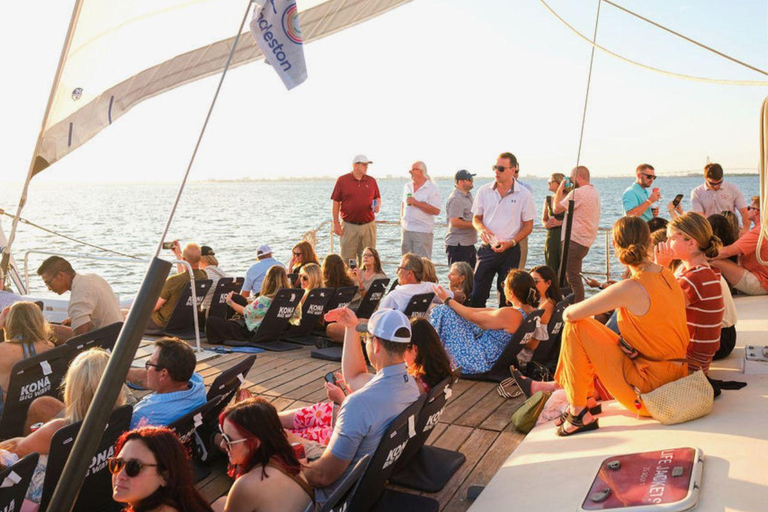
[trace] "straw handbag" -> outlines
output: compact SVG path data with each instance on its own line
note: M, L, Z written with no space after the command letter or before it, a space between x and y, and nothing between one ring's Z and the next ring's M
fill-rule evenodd
M709 383L703 371L697 371L692 374L662 386L648 393L642 394L635 390L644 405L653 418L666 425L670 425L690 421L707 415L712 410L714 395L713 388Z

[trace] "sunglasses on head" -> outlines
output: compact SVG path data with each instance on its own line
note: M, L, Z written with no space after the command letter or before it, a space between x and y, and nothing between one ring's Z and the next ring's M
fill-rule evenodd
M159 464L152 464L144 463L138 460L132 459L126 460L121 458L113 457L108 460L108 468L111 474L115 475L124 469L125 471L125 475L131 478L138 476L145 467L157 467Z

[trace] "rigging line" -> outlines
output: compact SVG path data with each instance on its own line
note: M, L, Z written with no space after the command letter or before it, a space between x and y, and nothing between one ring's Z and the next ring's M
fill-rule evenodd
M688 75L661 69L629 59L593 42L571 25L547 4L546 0L539 0L551 14L583 40L598 49L616 58L625 62L654 72L673 77L698 82L725 85L754 86L768 86L768 81L750 80L736 80L718 79Z
M580 163L580 158L582 146L588 102L589 96L595 51L595 46L593 45L591 49L591 52L588 77L582 119L577 156L576 168ZM600 11L602 0L598 0L596 19L592 42L595 43L598 29Z
M675 31L625 8L609 0L605 0L606 3L612 6L659 28L683 39L717 55L752 70L762 74L768 76L768 72L753 66L728 55Z
M214 108L232 60L249 13L254 0L249 0L234 40L219 82L212 100L189 162L187 168L180 186L161 238L156 249L155 258L159 256L164 241L167 235L189 175Z
M19 217L19 222L36 228L48 233L71 241L83 245L103 251L122 256L138 260L140 258L136 256L123 253L102 247L59 233L39 225L26 219ZM14 219L16 215L12 215L0 209L0 214L7 216Z

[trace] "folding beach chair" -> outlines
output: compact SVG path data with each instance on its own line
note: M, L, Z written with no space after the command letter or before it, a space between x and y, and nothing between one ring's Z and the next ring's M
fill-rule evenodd
M123 322L116 322L106 326L69 339L64 343L72 348L72 359L81 352L95 347L99 347L109 352L113 349L119 334L123 326Z
M39 453L33 453L26 456L11 466L0 472L0 511L20 511L28 488L39 458Z
M431 446L425 444L432 431L437 424L445 408L451 392L451 388L455 380L453 376L449 376L434 387L428 395L416 422L416 436L410 440L403 453L397 463L390 479L390 483L425 492L438 492L444 487L453 475L466 460L466 456L459 452Z
M342 481L336 488L322 507L318 512L337 512L349 510L349 500L355 491L367 467L370 460L370 455L364 455L356 464L353 469ZM306 512L314 511L314 505L310 504Z
M212 458L210 443L211 435L217 427L218 416L223 409L227 405L224 401L223 396L219 395L209 400L201 406L169 424L168 428L174 431L191 456L194 463L195 479L196 483L208 476L212 471L199 462L206 461Z
M240 277L236 278L220 278L214 289L209 309L207 313L208 317L212 316L221 318L228 319L232 310L226 303L226 297L231 291L238 295L244 283L244 278Z
M0 423L0 439L8 439L22 435L29 406L34 399L45 395L59 397L59 387L68 367L71 357L72 349L65 344L60 346L28 359L17 362L12 369L4 407Z
M345 287L340 287L335 290L325 309L326 312L339 308L346 307L351 303L355 295L360 290L355 286L347 286Z
M230 346L251 346L273 351L283 351L300 349L301 345L284 341L280 341L280 337L284 335L295 309L299 305L303 292L293 288L279 290L256 331L249 341L224 340L224 344Z
M433 300L435 293L428 293L414 295L409 302L404 313L411 318L425 317L428 309ZM310 356L312 358L336 362L340 362L342 358L343 347L337 343L332 346L318 349L311 351Z
M252 367L256 359L257 355L251 355L246 357L235 365L221 372L212 383L207 394L207 400L211 400L217 397L222 397L227 405L239 389L245 378Z
M327 310L327 306L334 294L333 288L317 288L310 291L306 298L302 307L302 314L299 326L289 326L288 332L283 336L282 340L305 345L315 345L317 338L311 334L314 330L322 321L324 314Z
M404 312L404 314L410 318L421 318L426 317L430 306L435 296L435 292L428 292L430 293L419 294L412 296Z
M573 297L571 294L570 299L566 298L562 300L557 304L548 324L547 327L549 339L540 343L533 355L532 361L546 366L553 362L557 361L559 355L563 326L564 328L563 312L571 303Z
M77 501L72 511L76 512L103 511L120 511L124 505L116 503L112 499L111 475L108 469L107 463L110 458L116 455L114 451L115 445L120 435L129 429L132 413L132 406L126 405L114 410L107 424L97 449L91 459L91 463L88 469ZM45 476L40 507L41 512L46 510L83 422L78 422L62 428L55 433L52 439Z
M368 319L374 313L385 293L386 287L389 282L389 278L381 278L373 281L357 309L356 312L357 317L363 319Z
M349 499L347 510L358 512L367 512L373 510L379 512L400 512L404 511L437 512L440 504L435 500L427 497L393 490L385 488L387 481L394 470L396 463L416 434L414 427L416 421L425 401L425 397L421 396L417 401L412 404L393 420L385 432L362 477L357 488Z
M157 330L147 330L145 334L154 335L165 335L174 336L184 339L195 339L195 334L194 315L199 314L200 306L203 302L206 295L212 285L212 280L208 279L203 279L199 280L195 280L195 290L197 302L196 306L193 306L192 301L191 287L187 286L179 299L165 327Z
M399 280L396 278L391 284L389 289L387 293L391 293L398 285L399 284Z
M535 310L529 314L523 323L517 330L505 347L499 357L488 372L476 374L466 374L462 373L461 377L470 380L482 380L496 382L500 382L509 377L510 373L509 367L512 365L517 366L516 356L525 345L531 338L536 328L538 319L542 316L543 310Z

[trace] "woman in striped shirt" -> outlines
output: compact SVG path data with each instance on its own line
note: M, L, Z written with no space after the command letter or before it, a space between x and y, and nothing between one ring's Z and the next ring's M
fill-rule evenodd
M689 373L699 370L707 372L713 357L720 345L721 329L725 310L720 280L720 272L709 265L708 258L716 257L722 245L720 239L714 235L710 224L703 216L695 212L687 212L673 219L667 226L668 241L658 244L654 250L657 263L666 267L670 259L680 259L682 264L675 273L685 296L687 324L691 339L687 351Z

